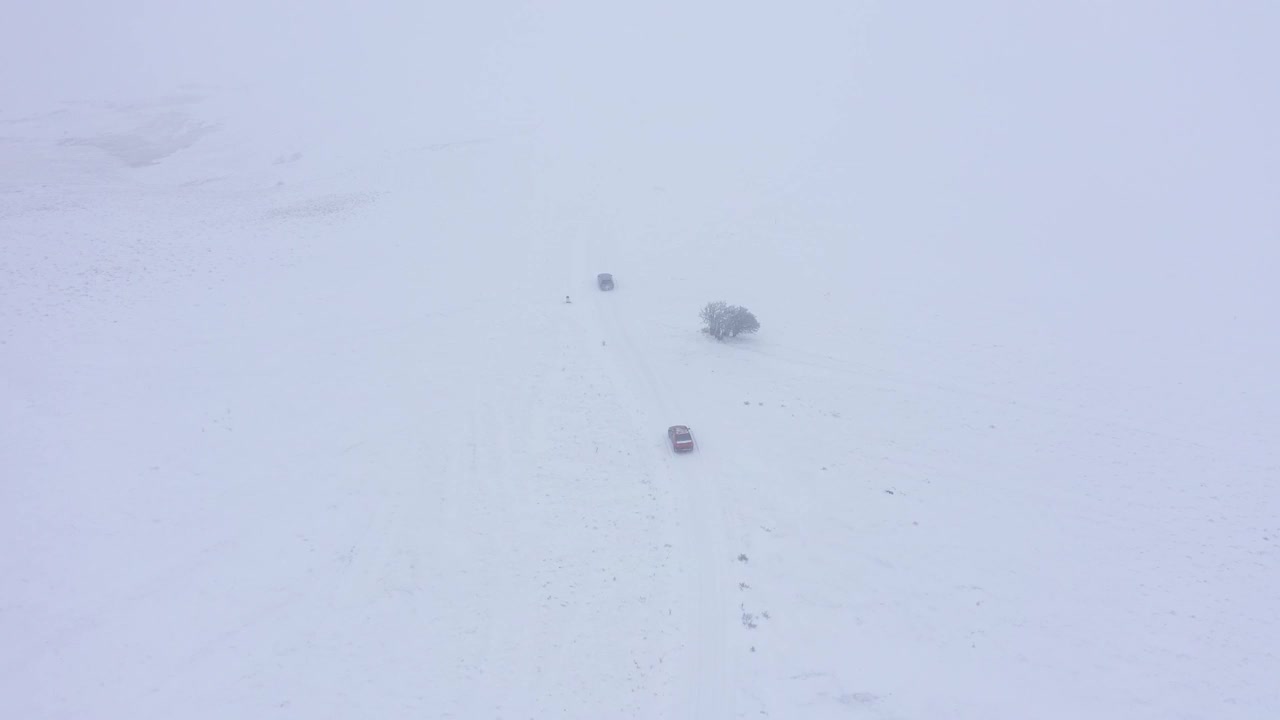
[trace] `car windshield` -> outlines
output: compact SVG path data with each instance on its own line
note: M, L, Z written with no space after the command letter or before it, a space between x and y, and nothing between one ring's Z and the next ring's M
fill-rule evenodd
M691 435L687 433L678 433L675 435L675 439L682 442L691 440Z

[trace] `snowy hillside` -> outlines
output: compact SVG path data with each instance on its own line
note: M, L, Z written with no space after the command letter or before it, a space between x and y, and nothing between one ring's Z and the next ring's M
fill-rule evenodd
M1034 10L1017 2L915 11L886 4L802 3L798 8L493 4L454 13L394 3L293 12L286 4L232 3L201 11L137 2L20 10L0 39L0 451L0 718L752 718L1249 720L1280 717L1280 342L1277 338L1280 132L1276 9L1195 6ZM717 344L699 332L698 310L714 299L746 306L761 319L760 333ZM698 449L671 453L666 427L690 425ZM613 272L616 290L596 290L596 273Z

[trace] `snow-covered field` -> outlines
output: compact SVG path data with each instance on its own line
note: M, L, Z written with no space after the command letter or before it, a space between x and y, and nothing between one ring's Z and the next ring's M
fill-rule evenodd
M0 388L0 718L752 718L1248 720L1280 717L1280 289L1278 11L1266 4L1042 8L1002 2L918 10L886 4L632 6L490 4L467 11L233 3L199 11L131 0L125 7L30 8L0 31ZM759 334L718 344L699 333L698 309L713 299L748 306L763 324ZM690 424L699 448L673 455L665 428ZM596 272L614 273L617 290L596 291Z

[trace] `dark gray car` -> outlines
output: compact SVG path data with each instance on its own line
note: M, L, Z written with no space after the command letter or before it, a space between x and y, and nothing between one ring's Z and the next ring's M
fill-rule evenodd
M602 290L612 290L614 286L613 276L609 273L599 273L597 279L598 287Z

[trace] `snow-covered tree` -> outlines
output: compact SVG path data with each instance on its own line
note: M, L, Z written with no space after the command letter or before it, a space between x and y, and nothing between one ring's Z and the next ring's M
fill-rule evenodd
M706 326L702 331L717 339L721 339L725 336L724 328L727 311L727 304L721 301L707 303L700 313L700 317Z
M727 308L726 326L729 337L735 337L739 334L746 333L754 333L759 329L760 325L754 314L745 308L737 306L731 306Z
M722 340L727 337L735 337L739 334L756 332L760 326L758 321L752 313L743 307L727 305L724 301L709 302L701 311L700 316L705 325L703 331L718 340Z

